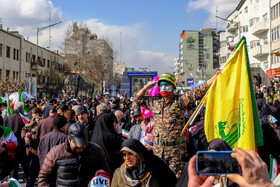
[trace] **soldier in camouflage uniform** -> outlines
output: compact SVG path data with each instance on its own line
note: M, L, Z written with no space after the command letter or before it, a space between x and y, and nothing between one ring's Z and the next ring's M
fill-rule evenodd
M185 124L184 110L186 110L187 106L192 104L197 100L202 98L216 77L220 73L218 73L206 82L202 84L198 87L192 90L181 96L174 95L173 92L176 86L176 81L173 75L169 74L164 74L160 75L158 83L159 84L160 94L162 96L145 96L146 91L152 88L157 82L150 82L142 89L135 95L134 102L148 109L153 113L154 126L152 132L155 136L153 150L154 154L165 160L169 166L175 173L178 179L181 175L182 169L184 165L183 158L187 152L186 147L186 140L185 136L179 136Z

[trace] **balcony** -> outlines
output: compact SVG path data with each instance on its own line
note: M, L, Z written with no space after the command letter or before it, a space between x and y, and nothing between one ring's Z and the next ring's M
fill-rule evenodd
M237 31L238 25L237 23L230 23L226 26L228 27L226 28L228 32L233 33L235 33Z
M261 34L267 31L268 31L269 27L268 21L261 21L263 22L256 23L256 24L252 26L252 34L256 36Z
M250 50L251 53L253 57L258 58L264 57L265 56L269 54L269 48L268 44L264 45L263 46L261 45L257 46Z

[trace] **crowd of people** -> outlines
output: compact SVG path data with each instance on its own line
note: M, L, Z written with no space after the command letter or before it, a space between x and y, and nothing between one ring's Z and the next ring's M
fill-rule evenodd
M71 98L67 97L54 99L30 100L15 103L12 116L7 113L7 103L1 103L0 128L0 180L9 175L18 180L19 163L23 169L26 186L31 187L38 183L38 186L87 186L95 182L90 180L101 170L107 174L112 187L135 186L157 186L161 187L184 186L212 186L214 181L227 186L241 186L252 185L259 181L268 186L272 184L267 178L270 165L270 154L280 163L280 131L278 127L280 116L280 90L277 83L272 83L267 86L261 83L259 78L255 88L255 93L264 139L264 146L258 147L258 154L235 147L232 156L237 159L242 168L243 176L230 175L226 177L220 177L218 181L211 177L200 177L195 170L195 155L197 151L202 150L218 151L223 150L232 150L225 140L215 139L208 143L204 131L204 115L203 110L182 137L180 134L184 126L189 119L196 107L195 103L201 99L217 76L219 72L210 79L196 88L181 95L174 95L176 84L174 76L169 74L162 74L157 82L150 82L132 96L133 98L101 96L96 98L84 97ZM249 180L248 165L249 161L253 163L255 181ZM145 94L158 83L159 94L152 96ZM24 117L27 108L29 112Z

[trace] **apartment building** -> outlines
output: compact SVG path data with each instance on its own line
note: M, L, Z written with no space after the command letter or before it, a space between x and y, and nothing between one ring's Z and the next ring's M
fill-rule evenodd
M186 85L187 84L186 80L189 78L193 78L195 83L203 82L213 76L219 67L219 63L218 52L220 45L219 38L219 34L213 29L202 29L199 31L184 30L181 34L181 38L179 48L179 58L174 60L174 72L176 80L182 85Z
M226 29L221 38L221 42L222 46L220 56L220 61L224 63L228 57L239 41L242 36L245 36L247 41L247 46L250 64L251 67L261 67L269 75L275 75L275 70L278 70L280 75L280 60L279 56L280 46L280 38L279 34L280 24L280 0L241 0L238 5L230 14L226 19L227 23Z
M37 94L35 89L37 89L38 96L42 96L43 93L46 93L46 96L56 96L61 93L61 89L63 84L63 73L64 57L55 52L46 49L42 47L38 46L38 58L39 60L37 68L38 75L37 88L35 83L36 81L36 64L35 64L37 45L30 42L24 38L24 36L20 35L18 31L9 31L8 29L4 30L2 25L0 23L0 82L7 82L11 81L23 83L25 91L29 92L33 95Z

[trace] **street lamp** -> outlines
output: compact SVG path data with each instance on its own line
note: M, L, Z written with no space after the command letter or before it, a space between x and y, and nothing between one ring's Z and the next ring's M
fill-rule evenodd
M39 28L38 26L37 29L37 36L36 51L36 80L35 95L37 99L37 91L38 87L37 89L38 81L38 36L39 32L40 32L46 29L54 26L63 22L61 21L56 23L43 27Z

